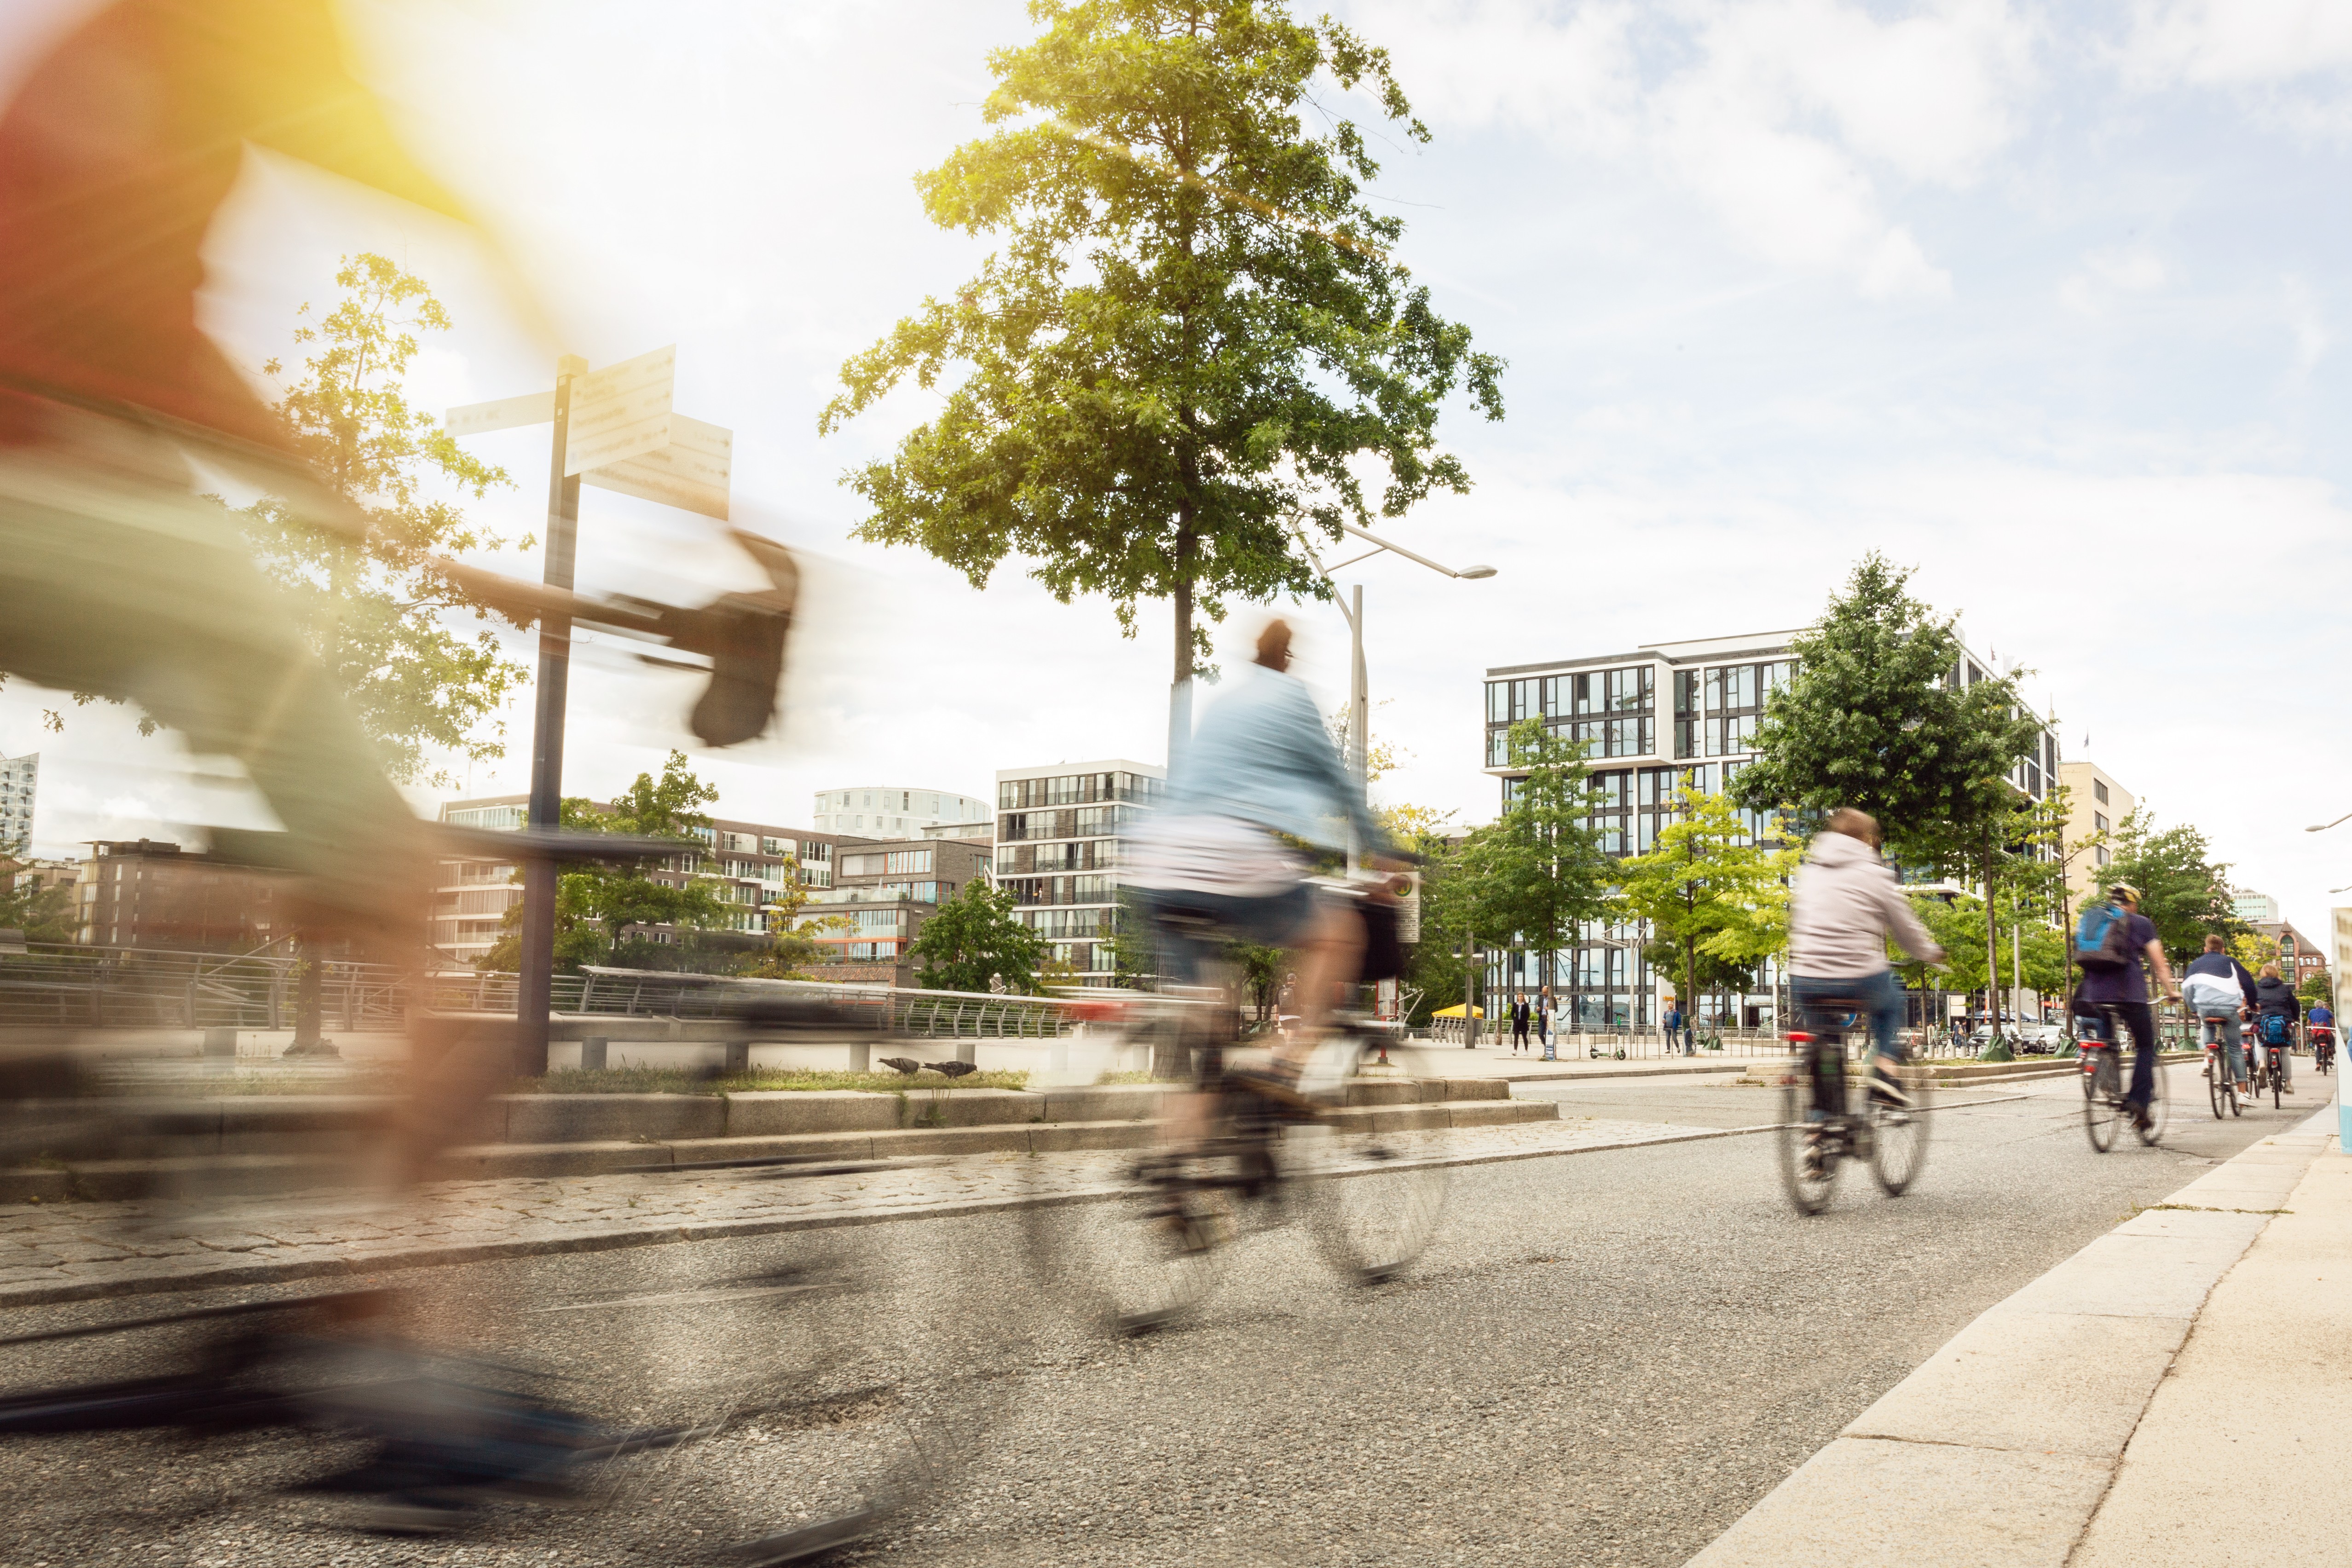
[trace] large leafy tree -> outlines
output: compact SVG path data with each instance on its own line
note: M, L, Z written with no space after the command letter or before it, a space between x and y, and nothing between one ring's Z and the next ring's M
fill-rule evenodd
M1315 136L1301 122L1323 84L1365 91L1406 138L1428 140L1391 74L1388 56L1335 22L1298 23L1277 0L1031 0L1043 37L990 57L997 83L982 111L995 130L916 180L928 215L940 226L1003 239L975 278L902 320L882 341L849 361L820 429L832 433L906 380L945 391L937 415L847 480L873 507L858 537L922 548L981 584L1013 552L1057 596L1108 594L1130 634L1139 599L1173 601L1176 680L1192 676L1226 600L1328 593L1304 551L1307 530L1339 538L1341 521L1400 515L1433 489L1467 490L1466 472L1435 443L1439 408L1460 387L1488 418L1500 418L1499 359L1473 350L1468 329L1442 319L1392 254L1403 225L1365 205L1360 186L1378 172L1362 130L1342 119Z
M1681 1003L1688 1012L1705 989L1746 988L1759 963L1784 948L1787 941L1787 880L1797 852L1756 841L1749 821L1725 797L1685 788L1675 791L1673 814L1648 852L1620 862L1616 869L1619 907L1628 915L1647 922L1651 936L1647 956L1654 966L1678 977Z
M918 977L926 988L953 991L1028 994L1034 990L1037 973L1049 948L1045 938L1016 917L1017 901L1012 890L992 887L984 880L974 879L928 918L908 949L921 963Z
M1588 825L1593 797L1580 747L1532 719L1515 725L1507 738L1513 765L1527 769L1497 821L1469 834L1454 867L1452 922L1466 931L1486 933L1492 940L1517 942L1542 953L1546 984L1552 956L1572 943L1581 925L1609 913L1609 891L1618 862L1600 847L1600 835Z
M14 860L0 855L0 929L20 930L28 942L71 943L76 937L73 884L62 883L42 886Z
M504 754L503 730L494 716L527 669L504 653L488 611L427 563L430 557L501 547L509 541L468 518L448 492L481 498L509 476L465 453L433 416L408 404L404 382L424 333L449 330L450 319L425 283L381 255L346 256L334 278L341 298L322 316L304 304L294 340L313 350L274 408L290 437L316 471L367 519L364 541L316 527L287 502L268 497L241 510L240 520L263 569L289 594L310 645L335 677L396 780L447 783L447 774L431 762L436 750L482 760ZM273 360L263 368L274 377L284 370Z
M2168 957L2178 969L2200 952L2207 934L2233 938L2252 934L2252 927L2236 915L2226 864L2215 862L2202 832L2186 824L2158 831L2144 806L2126 816L2112 831L2110 863L2100 873L2102 885L2124 883L2140 891L2139 912L2152 922Z
M1880 821L1891 854L1906 864L1965 873L1980 870L1987 843L2004 841L2017 797L2007 775L2038 746L2041 726L2024 707L2012 680L1990 672L1971 685L1958 678L1964 655L1953 616L1940 616L1906 591L1907 574L1874 551L1863 559L1817 623L1790 641L1795 674L1770 698L1754 740L1759 757L1732 780L1727 793L1748 810L1813 817L1843 805L1864 810Z

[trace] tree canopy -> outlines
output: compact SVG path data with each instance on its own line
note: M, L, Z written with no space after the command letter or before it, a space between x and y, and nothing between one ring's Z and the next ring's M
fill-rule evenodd
M1043 36L990 56L996 84L982 110L992 131L915 181L927 214L940 227L1003 237L976 277L944 299L933 298L842 369L844 389L822 413L820 430L833 433L906 380L943 392L937 414L846 481L873 507L857 537L920 547L981 585L1013 552L1055 595L1107 594L1131 635L1139 599L1174 601L1176 679L1190 678L1208 643L1195 612L1215 620L1228 600L1328 594L1301 536L1402 514L1433 489L1467 490L1467 473L1434 437L1441 405L1459 388L1487 418L1501 417L1500 360L1472 349L1468 329L1442 319L1392 254L1403 225L1366 206L1361 186L1378 172L1363 131L1343 118L1312 136L1301 122L1322 82L1365 93L1408 139L1429 140L1391 74L1389 57L1336 22L1298 23L1278 0L1031 0Z
M430 747L481 760L504 755L503 731L492 716L528 670L502 651L488 612L427 564L427 557L504 547L508 540L468 519L458 506L428 493L443 486L479 499L509 476L464 452L431 414L408 405L404 379L424 332L447 331L452 322L425 283L381 255L345 256L334 279L342 298L322 317L305 303L294 340L316 350L274 408L296 446L331 486L368 518L364 543L311 525L284 501L266 497L238 514L260 565L291 598L307 640L344 691L395 780L446 783L446 773L431 766ZM452 623L458 612L482 623L469 632Z
M2110 862L2100 873L2101 887L2124 883L2140 891L2139 912L2154 925L2168 958L2178 967L2199 955L2207 934L2235 937L2252 930L2236 913L2226 864L2213 862L2207 841L2200 831L2187 824L2158 831L2147 808L2141 807L2123 818L2113 830Z
M1755 842L1748 821L1725 796L1683 788L1675 793L1673 817L1662 825L1649 852L1625 859L1616 866L1619 907L1626 916L1649 922L1652 937L1647 956L1654 966L1675 976L1680 1004L1689 1013L1703 989L1747 988L1758 963L1786 947L1788 919L1787 879L1798 852Z
M1457 903L1447 923L1496 943L1514 940L1547 956L1572 944L1581 923L1601 917L1609 911L1609 887L1617 864L1601 847L1598 833L1588 826L1593 796L1580 748L1534 719L1513 726L1508 737L1510 760L1527 769L1497 821L1469 833L1450 882L1450 896Z
M2017 795L2007 775L2039 746L2040 725L2024 707L2012 679L1990 672L1971 684L1958 677L1964 655L1953 616L1940 616L1906 591L1909 575L1874 551L1862 559L1817 623L1790 641L1796 673L1769 701L1754 741L1759 754L1728 786L1733 800L1748 809L1813 817L1844 805L1876 817L1896 860L1957 873L1979 867L1989 840L2002 837Z
M1033 994L1049 946L1045 937L1016 917L1017 898L1011 890L993 887L975 877L925 921L908 952L921 962L917 977L926 988L978 993L997 990L1011 994Z

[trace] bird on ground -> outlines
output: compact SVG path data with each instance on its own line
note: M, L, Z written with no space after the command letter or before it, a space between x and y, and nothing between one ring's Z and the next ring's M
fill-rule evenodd
M880 1059L880 1065L889 1068L903 1075L912 1076L923 1069L923 1064L912 1059L900 1057Z
M939 1072L951 1080L978 1071L974 1064L959 1061L950 1061L942 1062L928 1064L929 1070Z

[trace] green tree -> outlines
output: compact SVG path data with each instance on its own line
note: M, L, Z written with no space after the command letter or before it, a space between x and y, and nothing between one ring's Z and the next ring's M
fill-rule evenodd
M1552 956L1571 944L1580 925L1609 913L1609 888L1618 863L1600 847L1600 836L1588 823L1594 799L1580 748L1536 720L1524 720L1508 732L1508 754L1514 766L1527 769L1497 821L1470 832L1459 856L1456 876L1460 903L1453 915L1463 929L1528 946L1543 955L1543 983L1549 984Z
M1723 794L1704 794L1686 787L1675 792L1673 818L1662 825L1651 851L1621 861L1616 868L1618 907L1629 917L1647 922L1651 936L1646 954L1654 967L1679 977L1678 998L1687 1014L1705 989L1746 988L1758 963L1784 948L1787 941L1786 882L1797 852L1755 842L1748 821Z
M2314 1006L2327 1005L2332 1008L2333 998L2332 983L2326 970L2315 970L2305 975L2296 988L2296 995L2306 1009Z
M997 83L982 110L995 130L915 181L928 215L940 227L1003 237L973 280L900 321L886 339L848 361L819 429L833 433L909 377L928 390L950 383L937 415L847 481L873 507L857 537L920 547L981 584L1013 552L1056 597L1106 593L1130 635L1139 598L1173 601L1175 679L1191 678L1228 597L1324 596L1330 589L1305 555L1303 529L1339 539L1341 521L1400 516L1433 489L1467 490L1467 474L1435 441L1439 408L1461 386L1487 418L1500 418L1499 359L1472 350L1467 329L1441 319L1391 254L1403 225L1365 205L1360 187L1378 172L1362 131L1343 120L1313 137L1301 125L1321 82L1366 90L1412 141L1429 139L1391 76L1389 57L1330 19L1303 26L1276 0L1031 0L1043 37L990 56Z
M2136 887L2141 894L2138 911L2153 924L2168 956L2177 970L2201 951L2208 934L2231 938L2252 934L2252 927L2236 915L2226 865L2214 862L2201 831L2186 824L2158 831L2146 807L2127 814L2113 830L2110 862L2101 873L2102 886L2121 883Z
M1901 862L1960 874L1981 870L1987 846L2010 828L2017 794L2007 775L2038 746L2041 727L2021 701L2012 679L1991 674L1965 685L1957 674L1965 659L1953 616L1939 617L1905 590L1909 576L1873 551L1855 567L1843 591L1832 598L1820 622L1790 641L1796 673L1769 700L1754 742L1760 755L1728 785L1733 800L1749 810L1807 819L1844 805L1868 812L1881 822L1890 852Z
M975 878L926 921L908 951L922 962L917 977L927 988L980 993L996 990L1017 995L1032 994L1050 945L1034 929L1017 919L1015 894Z
M342 298L322 317L305 303L294 340L316 350L274 408L295 444L329 485L366 517L365 542L314 527L284 500L268 497L241 510L240 520L262 567L291 598L308 642L334 675L396 780L447 783L447 773L429 765L429 747L483 760L504 755L503 728L493 716L527 669L502 651L488 612L427 563L432 556L502 548L508 540L467 519L459 507L428 493L445 487L479 499L509 476L466 454L431 415L407 403L404 380L424 333L447 331L452 322L425 283L381 255L345 256L334 279ZM467 614L481 624L468 632L452 622ZM275 377L282 368L274 359L263 368Z
M74 942L78 934L73 920L74 886L68 883L41 887L27 877L23 885L18 885L19 863L0 856L0 929L20 930L28 942L64 944Z

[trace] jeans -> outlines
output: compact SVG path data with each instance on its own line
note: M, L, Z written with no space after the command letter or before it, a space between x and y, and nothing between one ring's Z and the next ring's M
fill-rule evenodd
M1679 1048L1680 1027L1675 1025L1667 1025L1664 1031L1667 1051L1671 1053L1676 1051Z
M2197 1013L2200 1020L2200 1042L2206 1024L2217 1024L2227 1071L2232 1082L2243 1082L2247 1078L2246 1062L2240 1021L2235 1007L2217 1009L2200 1009Z
M1903 992L1891 971L1882 971L1875 975L1845 978L1793 977L1793 997L1800 1014L1810 1029L1815 1019L1846 1010L1842 1005L1848 998L1859 1004L1869 1019L1875 1051L1898 1062L1905 1056L1900 1033L1907 1011Z
M2121 1026L2128 1031L2135 1051L2131 1088L2126 1101L2133 1109L2143 1111L2151 1103L2154 1092L2157 1053L2159 1048L2151 1005L2145 1001L2094 1004L2113 1011Z

